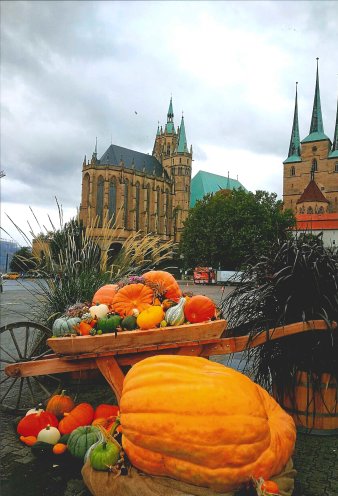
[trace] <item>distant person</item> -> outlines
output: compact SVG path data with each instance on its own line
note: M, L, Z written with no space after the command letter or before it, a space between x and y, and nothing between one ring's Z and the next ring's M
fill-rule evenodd
M4 274L0 273L0 292L3 293L3 275Z

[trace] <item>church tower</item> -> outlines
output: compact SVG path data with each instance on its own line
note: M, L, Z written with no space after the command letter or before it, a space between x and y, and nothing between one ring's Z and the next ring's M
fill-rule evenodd
M167 122L164 129L158 125L157 132L153 149L153 156L160 162L172 181L172 232L174 241L178 243L183 229L183 224L187 217L190 203L190 193L192 162L192 147L188 148L183 113L180 125L175 132L173 105L171 97L167 115Z
M293 122L288 156L284 162L283 183L283 190L284 208L293 210L295 214L338 213L338 105L333 145L330 139L324 132L320 95L318 62L317 58L316 81L313 108L309 134L300 142L298 119L298 94L296 85L296 92ZM310 198L318 202L310 205Z

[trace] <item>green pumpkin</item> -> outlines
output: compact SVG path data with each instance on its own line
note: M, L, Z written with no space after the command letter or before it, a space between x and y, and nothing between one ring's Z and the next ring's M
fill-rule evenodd
M83 459L87 451L92 445L98 441L100 432L99 429L94 426L85 426L76 428L70 435L68 439L67 446L70 453L75 457Z
M137 320L135 316L129 315L131 316L126 316L121 322L121 328L124 330L135 330L137 327Z
M53 445L50 444L42 441L38 441L33 445L31 446L31 450L34 455L38 458L44 458L51 457L53 454Z
M165 320L169 326L177 326L182 325L185 321L184 310L184 306L186 302L185 298L181 298L178 304L168 309L165 314Z
M106 317L98 319L97 328L102 330L103 333L107 333L116 331L116 328L120 325L122 318L118 315L113 314L115 315L110 315Z
M74 328L74 326L78 325L81 321L81 319L77 317L61 317L57 319L56 319L54 323L52 328L53 336L57 337L61 337L68 334L76 334L76 332Z
M119 459L120 453L120 449L115 443L109 442L104 441L99 444L91 451L90 456L90 463L93 469L100 471L108 471L109 467L116 465Z

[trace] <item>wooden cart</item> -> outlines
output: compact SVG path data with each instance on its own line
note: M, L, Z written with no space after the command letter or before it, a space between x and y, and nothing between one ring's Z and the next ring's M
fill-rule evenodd
M118 401L121 395L124 377L123 367L132 365L147 357L160 354L171 354L207 357L215 355L227 355L258 346L265 342L304 332L327 330L326 321L318 320L293 324L265 331L250 339L246 336L240 337L228 337L229 333L227 329L225 320L216 320L211 322L147 330L126 331L115 334L106 334L99 336L80 336L56 338L51 337L51 331L43 326L29 322L21 322L8 325L0 328L2 363L0 386L6 386L0 401L1 406L18 411L25 408L22 401L24 391L27 391L31 406L39 403L38 390L46 400L53 391L46 386L46 381L56 382L60 381L55 374L95 369L99 369L114 392ZM39 353L39 348L47 339L49 349ZM33 345L30 345L33 333L37 333L34 338ZM8 347L11 342L12 348Z

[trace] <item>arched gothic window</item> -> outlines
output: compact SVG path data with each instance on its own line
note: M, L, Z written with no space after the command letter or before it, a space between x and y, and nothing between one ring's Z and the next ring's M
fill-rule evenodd
M320 214L323 214L324 212L324 207L322 206L320 206L318 210L319 215Z
M335 168L334 171L337 172L338 172L338 160L335 164Z
M140 228L140 184L138 181L135 186L135 229L138 231Z
M307 214L313 214L313 209L311 206L307 208Z
M125 180L124 187L124 225L125 229L128 229L128 217L129 211L128 213L129 205L128 199L129 189L129 182L126 178Z
M291 176L295 176L295 166L291 166Z
M318 168L317 161L318 160L314 159L312 161L312 168L311 170L315 172L317 172Z
M150 232L150 188L149 183L145 188L146 190L144 196L144 204L145 218L145 222L146 232Z
M108 210L109 220L113 220L111 221L114 222L116 217L116 179L114 178L110 181L109 185Z
M160 231L160 218L161 214L160 195L160 187L157 187L156 192L156 206L155 210L157 222L156 229L157 233L161 232Z
M100 175L97 182L97 193L96 210L96 214L98 218L98 227L102 227L103 216L103 212L104 184L104 178Z
M170 207L169 202L169 191L170 190L166 189L165 194L165 203L164 207L165 217L165 229L166 235L168 235L170 234L169 223Z
M90 183L90 178L88 173L87 172L84 176L83 181L83 207L88 207L89 205L89 201Z

